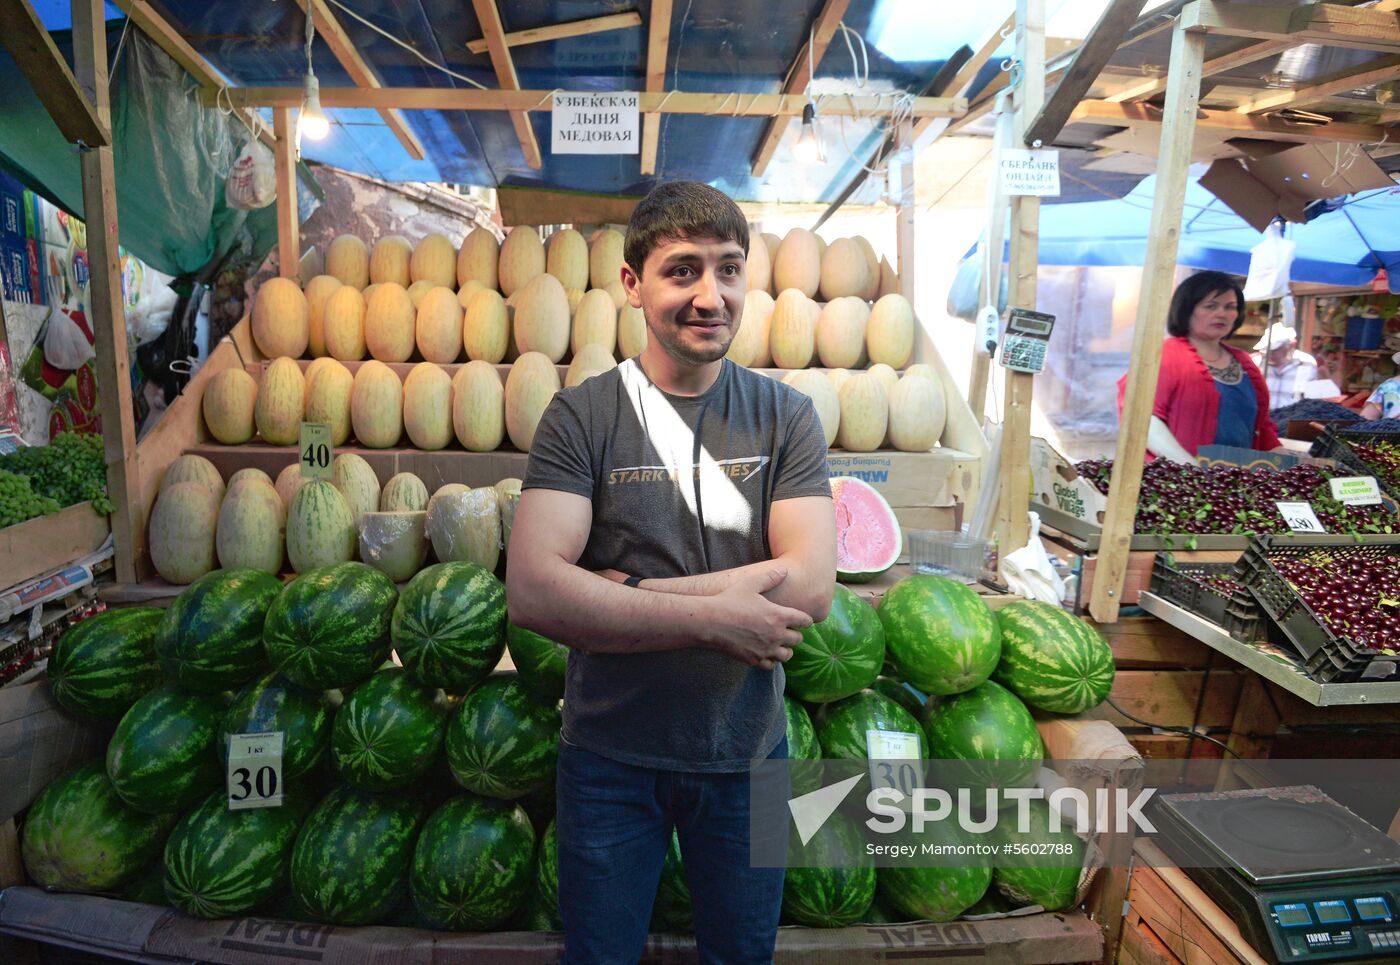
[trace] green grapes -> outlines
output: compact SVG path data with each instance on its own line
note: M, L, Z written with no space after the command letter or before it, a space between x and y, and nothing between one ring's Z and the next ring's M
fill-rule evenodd
M105 450L102 437L94 434L63 432L53 438L48 446L21 448L0 458L0 528L86 501L91 501L96 512L107 514L113 509L106 492Z

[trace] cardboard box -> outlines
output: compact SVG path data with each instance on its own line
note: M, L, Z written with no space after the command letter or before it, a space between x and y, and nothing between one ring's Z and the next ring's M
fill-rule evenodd
M27 807L49 782L69 769L104 753L112 725L79 720L60 707L50 694L47 679L0 689L0 772L5 778L0 784L0 821L10 818Z
M1032 481L1032 510L1036 502L1051 507L1068 516L1098 526L1102 525L1108 499L1080 476L1072 463L1058 452L1045 440L1037 437L1031 439L1030 462Z
M99 549L111 533L108 516L98 514L89 503L82 503L0 529L0 590L9 588L60 568Z
M849 475L868 483L880 493L890 505L903 529L956 530L971 513L981 484L981 459L958 450L939 447L927 452L912 453L888 450L856 454L833 448L828 454L828 468L832 476Z
M1305 208L1311 201L1335 197L1370 189L1393 187L1393 182L1368 155L1359 151L1342 167L1337 166L1336 145L1320 143L1296 144L1237 139L1227 143L1245 155L1244 159L1226 158L1214 161L1198 181L1261 233L1275 217L1281 216L1288 221L1300 223L1306 221Z

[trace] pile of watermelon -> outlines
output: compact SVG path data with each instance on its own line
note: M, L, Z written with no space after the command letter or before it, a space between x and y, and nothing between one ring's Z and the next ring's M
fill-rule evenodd
M956 761L957 779L972 786L1034 786L1045 756L1034 715L1080 714L1105 700L1115 677L1111 649L1089 624L1054 605L1017 601L994 611L965 584L937 576L915 575L897 582L882 598L878 610L839 584L828 618L806 630L786 667L789 753L794 760L870 759L873 731L905 736L928 768ZM1069 831L1050 831L1049 812L1035 811L1030 830L1017 841L1065 844L1070 855L1047 868L1044 858L1020 865L1005 860L995 868L895 868L819 867L823 854L848 855L853 847L840 827L823 840L826 828L805 847L804 863L819 866L788 869L783 913L790 923L829 928L858 921L950 920L961 915L1035 905L1057 911L1073 904L1083 862L1083 842ZM821 776L793 766L793 794L818 788ZM931 834L957 838L961 828L943 821Z

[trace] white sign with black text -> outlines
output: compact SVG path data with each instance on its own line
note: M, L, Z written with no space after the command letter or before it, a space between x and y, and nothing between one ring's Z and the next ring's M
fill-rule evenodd
M1054 150L1004 149L999 152L998 162L1001 192L1008 196L1060 196L1060 176L1059 152Z
M555 91L553 95L551 151L555 154L638 154L640 150L639 123L639 94L635 92L575 92Z

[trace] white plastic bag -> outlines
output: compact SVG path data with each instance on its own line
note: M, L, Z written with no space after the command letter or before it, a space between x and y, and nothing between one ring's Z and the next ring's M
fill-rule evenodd
M272 203L276 192L275 164L272 152L254 137L244 147L229 173L226 183L226 203L230 208L246 210L260 209Z
M984 268L984 257L980 246L986 243L985 238L979 242L979 249L960 262L948 295L946 307L948 315L974 323L982 306L981 297L982 279ZM1002 271L1000 276L997 311L999 315L1005 311L1008 294L1007 272Z
M1263 240L1252 248L1248 275L1243 290L1245 301L1259 301L1288 297L1292 263L1296 250L1296 243L1283 237L1281 224L1275 220L1265 230Z

